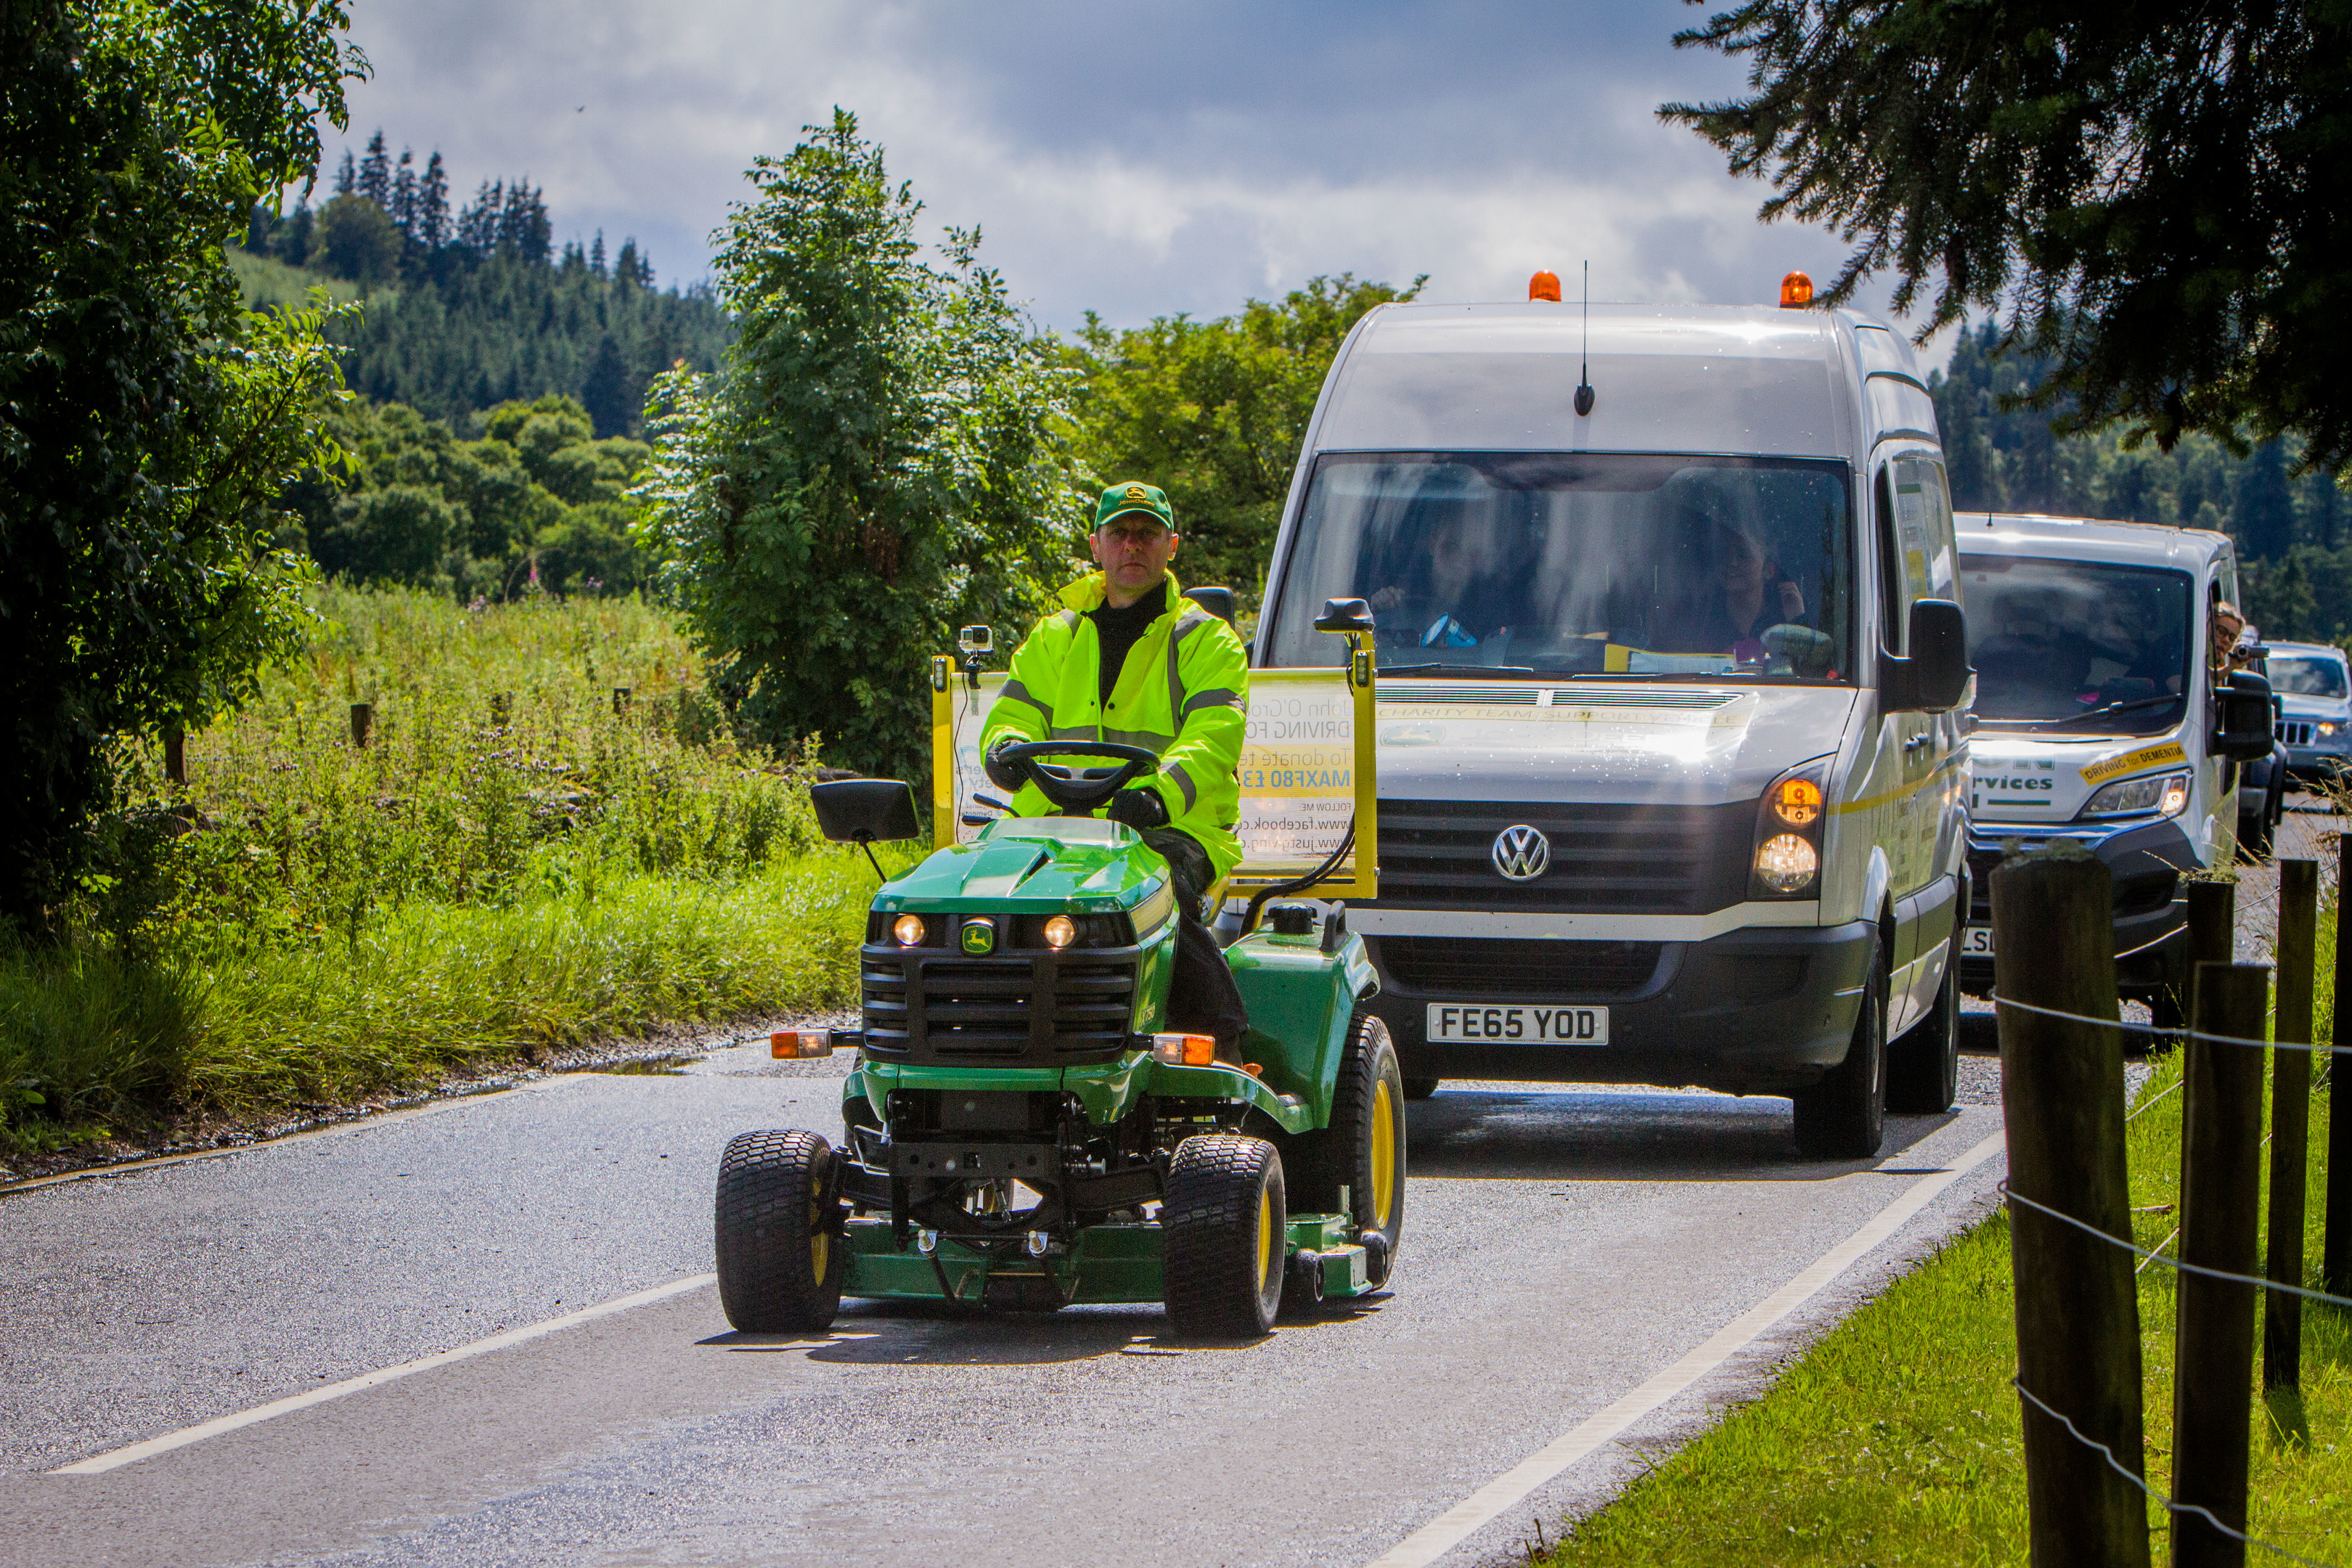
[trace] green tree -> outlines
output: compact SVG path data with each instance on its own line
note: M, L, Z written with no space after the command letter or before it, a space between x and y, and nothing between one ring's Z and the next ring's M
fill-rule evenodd
M404 247L404 237L385 211L373 201L359 195L339 195L329 201L318 214L309 258L330 274L371 287L383 286L397 279Z
M299 562L273 551L278 491L297 471L325 456L315 409L335 381L318 312L243 312L222 254L258 199L316 169L320 118L343 124L342 82L364 67L338 39L348 20L341 0L8 0L0 17L0 702L9 744L0 748L0 915L26 931L48 931L55 900L89 863L91 818L111 796L115 744L123 737L203 723L251 691L258 665L299 637Z
M1749 95L1726 102L1661 107L1725 152L1733 173L1767 179L1776 188L1761 216L1836 226L1856 247L1819 304L1839 304L1876 270L1893 269L1899 311L1933 288L1922 337L1977 309L2009 311L2011 334L2054 362L2037 393L2044 407L2066 406L2060 432L2120 421L2166 447L2198 430L2238 449L2242 428L2262 438L2299 433L2306 460L2332 471L2352 458L2352 386L2341 374L2352 338L2352 6L2344 0L2236 0L2191 7L1959 4L1946 0L1744 0L1675 40L1750 59Z
M716 270L740 327L720 378L677 372L657 384L656 455L643 493L670 582L740 714L776 745L821 733L833 759L866 771L918 778L927 766L928 656L948 647L960 623L1024 627L1077 545L1082 506L1049 440L1069 374L1007 300L1000 277L976 262L977 231L949 230L943 268L924 261L913 233L919 203L886 175L882 150L859 139L854 116L838 110L783 159L761 158L750 173L757 198L734 210Z
M1158 318L1144 328L1114 331L1090 312L1075 356L1087 376L1074 405L1077 452L1094 478L1105 484L1132 478L1160 485L1169 495L1184 543L1175 569L1181 583L1229 584L1249 597L1260 587L1300 445L1326 374L1348 331L1365 312L1381 302L1415 298L1425 277L1402 290L1346 276L1315 279L1277 302L1248 301L1238 315L1201 322L1183 316Z

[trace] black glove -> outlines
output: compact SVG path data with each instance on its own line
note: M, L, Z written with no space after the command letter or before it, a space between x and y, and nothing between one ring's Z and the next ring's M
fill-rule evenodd
M1107 809L1108 817L1140 832L1163 827L1169 825L1170 817L1164 799L1155 787L1143 786L1122 789L1114 795Z
M1005 761L1002 755L1007 749L1024 743L1019 736L1009 734L1000 738L989 750L984 759L984 772L992 783L1009 792L1018 790L1027 780L1026 770Z

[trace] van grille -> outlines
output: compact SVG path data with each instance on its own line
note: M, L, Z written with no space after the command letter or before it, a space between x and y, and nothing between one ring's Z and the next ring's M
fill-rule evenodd
M1630 994L1646 986L1657 969L1663 944L1653 942L1558 940L1468 939L1391 935L1368 938L1379 966L1407 989L1441 995L1520 996L1565 999Z
M1060 954L1045 952L974 958L939 950L874 944L861 949L864 1049L877 1058L926 1065L1071 1066L1110 1061L1129 1047L1139 949L1133 948Z
M2276 724L2276 737L2279 742L2293 747L2309 747L2313 742L2315 725L2314 721L2282 721Z
M1367 908L1629 913L1706 914L1744 900L1758 807L1753 800L1713 807L1383 800L1379 805L1381 897ZM1549 865L1539 877L1521 883L1503 878L1491 858L1495 840L1507 827L1522 824L1537 827L1550 843Z

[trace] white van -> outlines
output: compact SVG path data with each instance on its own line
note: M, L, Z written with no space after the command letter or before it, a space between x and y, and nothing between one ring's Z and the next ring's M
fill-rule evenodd
M1963 989L1984 994L1995 982L1986 875L2009 847L2066 839L2090 848L2111 868L2119 994L2148 1003L2159 1026L2179 1026L2189 959L2181 875L2230 863L2243 835L2267 835L2266 788L2246 785L2244 763L2266 763L2273 751L2268 685L2257 675L2217 676L2211 667L2213 606L2239 602L2232 542L2221 532L2067 518L1961 513L1956 526L1971 661L1977 670L1970 850L1977 900L1963 945Z
M1958 1001L1949 962L1966 908L1966 669L1945 473L1931 402L1903 340L1858 314L1764 308L1593 306L1530 303L1381 306L1356 325L1327 377L1286 502L1255 638L1259 664L1332 663L1335 640L1312 630L1327 599L1362 598L1378 622L1380 898L1349 909L1381 973L1377 1006L1395 1037L1412 1094L1451 1077L1691 1084L1794 1098L1799 1145L1820 1156L1863 1157L1878 1150L1884 1109L1941 1110L1954 1096Z

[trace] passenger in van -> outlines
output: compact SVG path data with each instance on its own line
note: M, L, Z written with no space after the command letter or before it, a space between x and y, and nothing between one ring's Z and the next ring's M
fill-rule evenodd
M1462 509L1449 509L1420 533L1416 547L1391 581L1362 594L1375 612L1399 612L1381 620L1384 635L1394 626L1397 633L1387 640L1427 647L1468 647L1507 631L1516 615L1508 574L1497 569L1491 532L1481 517Z

